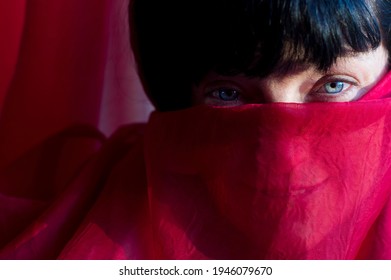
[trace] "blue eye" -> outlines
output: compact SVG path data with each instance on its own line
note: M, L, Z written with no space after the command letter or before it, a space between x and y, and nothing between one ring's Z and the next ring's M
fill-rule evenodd
M229 89L218 89L212 92L212 95L224 101L234 101L238 100L240 94L239 91L238 91L234 89Z
M325 93L332 94L337 94L341 92L345 87L345 83L340 81L336 81L338 82L331 82L324 84L323 88L325 91Z

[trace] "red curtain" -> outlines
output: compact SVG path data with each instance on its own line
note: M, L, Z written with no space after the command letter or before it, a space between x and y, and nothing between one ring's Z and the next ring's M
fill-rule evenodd
M152 106L147 102L136 74L128 37L126 0L15 0L0 2L0 190L0 259L64 259L227 258L350 259L354 258L391 259L390 236L391 120L390 105L391 72L360 102L333 104L271 104L219 109L202 107L176 112L154 113L148 125L131 125L118 129L122 124L146 121ZM324 174L324 179L310 174Z
M135 71L133 57L130 50L127 20L127 0L59 0L55 1L47 0L14 0L0 2L0 157L0 167L4 167L16 159L30 148L49 136L75 124L87 124L97 128L108 136L122 124L146 120L152 107L146 99Z

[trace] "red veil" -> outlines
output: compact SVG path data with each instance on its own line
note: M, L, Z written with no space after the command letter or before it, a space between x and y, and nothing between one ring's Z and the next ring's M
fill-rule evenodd
M146 164L154 238L154 257L166 259L324 259L391 258L391 225L390 221L391 165L391 74L359 102L343 103L277 104L249 105L231 108L198 107L183 111L152 114L146 133Z
M75 127L52 137L3 170L0 175L0 257L6 259L34 259L51 258L74 259L362 259L391 259L391 207L390 203L391 181L391 74L387 74L361 101L347 103L277 104L249 105L232 108L217 108L201 106L175 112L153 113L147 125L132 125L121 129L107 141L94 129L87 127Z

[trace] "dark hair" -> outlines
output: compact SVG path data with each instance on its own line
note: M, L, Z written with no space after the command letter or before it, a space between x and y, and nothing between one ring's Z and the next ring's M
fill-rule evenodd
M296 65L314 65L320 70L327 70L338 57L354 52L364 52L377 48L383 41L391 54L391 0L233 0L131 0L130 9L130 20L132 47L135 52L136 60L145 90L157 109L161 111L181 109L191 106L191 87L211 70L226 75L242 74L263 77L274 71L286 72Z

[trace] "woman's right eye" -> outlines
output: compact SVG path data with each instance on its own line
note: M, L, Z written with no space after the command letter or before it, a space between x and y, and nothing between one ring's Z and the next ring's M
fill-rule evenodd
M212 97L220 100L226 102L238 101L240 96L240 92L238 90L230 88L220 88L218 89L213 90L208 94Z
M230 107L243 105L253 103L254 98L253 94L258 85L258 79L250 78L241 75L233 76L223 76L212 72L205 77L196 85L194 85L192 89L193 101L195 105L203 104L213 106L221 106Z

